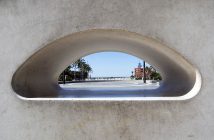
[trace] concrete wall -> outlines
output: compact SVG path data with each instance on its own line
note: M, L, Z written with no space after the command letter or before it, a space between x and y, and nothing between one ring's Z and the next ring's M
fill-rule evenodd
M214 135L214 96L213 92L214 86L214 77L212 76L214 71L214 57L213 53L214 35L214 0L174 0L170 1L166 0L137 0L133 1L129 0L73 0L69 1L61 0L31 0L0 0L0 64L1 68L0 83L0 140L29 140L48 139L52 140L65 139L134 139L163 140L170 139L175 140L186 139L203 140L205 139L210 140ZM123 29L139 33L143 35L157 39L163 43L175 49L191 62L201 72L203 83L200 93L192 99L187 101L155 101L121 102L65 101L25 101L18 99L11 87L11 78L18 67L30 56L45 45L59 38L72 33L93 28L116 28Z

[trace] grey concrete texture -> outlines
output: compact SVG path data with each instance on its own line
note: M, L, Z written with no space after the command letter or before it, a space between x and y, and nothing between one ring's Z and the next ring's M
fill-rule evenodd
M0 87L0 139L5 140L25 140L50 139L54 140L63 139L127 139L164 140L168 139L175 140L191 139L198 140L209 140L213 138L214 134L214 104L213 100L214 96L213 92L214 78L212 74L214 70L214 59L213 50L214 38L213 34L214 30L214 1L212 0L148 0L95 0L89 1L81 0L72 0L68 1L58 0L15 0L0 0L0 40L1 44L0 51L1 78ZM174 49L182 55L197 68L198 68L202 76L203 83L200 93L192 99L187 101L138 101L120 102L70 101L25 101L18 99L11 86L12 76L19 66L28 58L37 51L49 43L57 39L76 32L94 28L108 28L122 29L142 34L142 35L156 39Z
M38 51L22 64L20 68L15 73L12 80L12 87L21 97L55 97L69 92L59 87L58 82L58 78L63 69L76 61L80 58L89 54L97 52L110 51L123 52L134 55L157 67L163 78L161 85L158 89L152 90L145 90L141 93L135 94L132 92L124 92L124 94L113 94L114 97L124 97L126 93L130 96L145 97L158 97L162 96L167 97L174 97L187 95L191 94L196 95L200 87L201 83L198 85L196 81L202 82L200 76L197 76L197 70L179 54L170 48L153 39L141 35L136 33L117 29L93 29L72 34L54 41ZM84 97L90 98L91 96L96 97L98 96L107 99L107 94L88 92L91 94L85 94ZM80 94L71 93L74 97L78 97ZM198 89L192 93L196 88ZM112 97L109 94L108 97Z

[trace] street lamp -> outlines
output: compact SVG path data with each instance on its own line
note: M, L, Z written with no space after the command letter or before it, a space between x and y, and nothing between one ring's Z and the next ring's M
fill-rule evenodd
M143 76L144 74L143 80L145 84L146 82L146 78L145 65L145 60L143 63Z
M63 71L63 84L65 84L65 71Z

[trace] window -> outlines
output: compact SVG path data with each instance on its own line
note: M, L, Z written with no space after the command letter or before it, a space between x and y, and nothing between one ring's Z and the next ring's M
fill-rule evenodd
M72 34L57 40L46 46L37 52L26 61L15 73L12 80L12 87L19 97L23 99L34 100L185 100L194 97L199 92L201 85L201 76L197 69L193 67L190 63L179 54L170 48L153 39L143 36L139 34L122 30L110 29L95 29ZM70 94L71 96L64 98L65 93L69 91L60 87L58 83L59 76L65 67L73 63L80 58L95 53L104 51L123 52L137 57L144 60L156 68L160 72L163 79L159 87L152 90L144 90L144 94L135 93L125 90L119 93L115 91L110 93L102 92L82 92L80 89ZM138 77L141 77L142 69L136 69L135 72L138 73Z

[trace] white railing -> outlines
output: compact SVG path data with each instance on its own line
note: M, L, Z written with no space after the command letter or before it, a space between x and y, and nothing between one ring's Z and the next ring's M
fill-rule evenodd
M90 77L92 78L87 78L86 81L90 81L99 80L129 80L132 78L128 77Z

